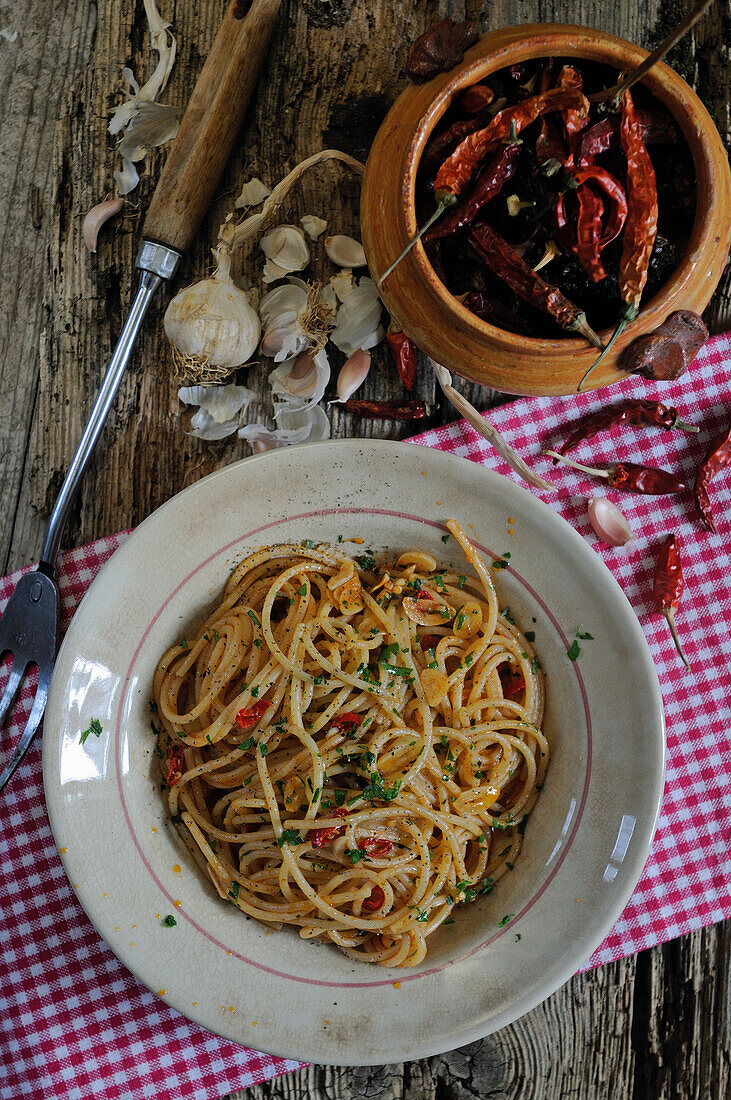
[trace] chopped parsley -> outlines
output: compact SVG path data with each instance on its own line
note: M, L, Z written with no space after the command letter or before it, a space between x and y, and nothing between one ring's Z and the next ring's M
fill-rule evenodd
M247 614L251 620L257 627L262 626L258 618L252 609L247 610Z
M315 677L314 677L313 681L314 685L319 686L324 682L325 678L325 674L321 674Z
M464 575L459 575L458 580L458 585L459 589L463 588L466 582L466 576Z
M344 804L347 793L347 791L342 789L335 789L334 796L335 802L337 806L341 806Z
M315 545L314 541L309 539L305 539L302 544L304 548L309 549L313 549Z
M421 910L415 920L420 923L427 922L429 918L429 913L425 910Z
M465 620L465 614L463 609L461 609L458 614L455 624L455 629L460 630L464 626Z
M582 640L594 640L593 635L588 632L580 632L580 629L577 633L576 637Z
M386 788L382 777L378 771L372 771L369 778L369 782L362 792L360 797L368 801L391 801L396 798L401 788L402 780L398 778L390 788Z
M89 736L92 734L98 738L103 733L101 722L98 718L92 718L88 728L81 733L80 738L80 743L84 744Z
M515 624L515 620L510 611L510 607L506 607L502 613L503 617L510 623L514 625Z
M184 637L179 643L181 647L185 650L189 648L187 640Z
M252 698L257 699L259 695L259 687L257 686L253 686L251 690L251 692Z
M514 942L518 942L522 939L522 935L519 933L517 934L515 934L515 938Z
M441 536L441 541L446 544L450 537L450 533L444 534L446 535Z
M368 550L363 554L355 557L361 569L365 571L372 571L375 566L375 558L372 550Z
M581 647L579 646L578 642L575 638L571 644L569 648L566 652L570 660L575 661L578 657L581 651Z
M355 864L362 860L366 858L366 852L358 848L354 849L345 849L346 853L350 858L352 863Z
M255 739L253 735L247 739L239 744L239 750L243 752L251 749L255 743Z
M498 923L498 927L503 927L509 923L513 918L516 914L506 914Z
M284 843L301 845L303 841L300 831L297 829L285 829L277 840L278 846L283 847Z
M176 926L177 922L174 916L168 913L161 922L164 927L170 928Z
M266 757L268 752L268 746L262 742L259 746L259 750L262 757Z
M238 899L240 887L239 881L234 881L228 894L229 898L234 900Z
M535 638L536 636L534 631L525 631L525 639L531 643L535 642Z

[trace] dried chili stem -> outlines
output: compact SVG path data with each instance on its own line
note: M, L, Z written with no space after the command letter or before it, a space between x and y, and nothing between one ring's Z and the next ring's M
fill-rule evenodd
M662 613L668 623L672 637L678 653L685 665L687 669L691 670L691 666L684 653L677 630L674 617L674 608L668 607L663 610Z
M598 357L585 373L578 384L576 392L580 392L585 382L589 376L607 355L618 338L627 326L630 323L637 317L638 311L636 307L632 306L628 306L625 310L613 334L601 353Z
M595 476L609 480L611 476L611 471L597 468L589 467L566 457L551 449L543 450L544 455L549 456L556 460L563 462L582 472Z
M426 232L439 220L446 210L455 205L457 201L457 195L446 194L441 198L435 211L417 233L408 243L400 254L386 270L377 281L377 287L380 288L385 280L405 257Z

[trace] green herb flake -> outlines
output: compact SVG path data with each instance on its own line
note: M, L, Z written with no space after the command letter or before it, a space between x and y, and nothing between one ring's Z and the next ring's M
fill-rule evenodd
M82 731L80 738L80 743L84 744L89 736L92 734L98 738L103 733L101 722L98 718L92 718L90 723L86 730Z
M506 914L498 923L498 927L503 927L509 923L513 918L516 914Z
M284 843L298 845L304 843L303 839L299 830L297 829L285 829L277 840L278 846L283 847Z
M516 933L518 934L515 934L514 942L518 943L522 939L522 935L520 933Z
M576 637L582 640L595 640L592 634L588 632L583 632L577 631Z
M303 583L301 587L296 590L298 595L303 597L307 596L308 590L307 583Z
M525 636L526 640L530 643L536 642L534 641L536 636L534 631L526 631Z
M445 921L444 919L443 925L450 925L455 923L455 922L454 918L450 916Z
M465 657L465 667L469 668L473 662L474 658L474 653L468 653Z
M184 637L179 643L181 648L185 650L187 650L189 647L187 640Z
M445 544L447 543L450 537L450 533L444 534L446 535L441 536L441 541Z
M427 922L429 918L429 913L425 910L421 910L416 918L416 922L422 923Z
M250 750L254 746L255 740L253 735L247 739L239 744L239 750L242 752Z
M313 549L315 545L314 541L309 539L303 540L303 547L307 549Z
M335 789L334 796L335 802L337 806L341 806L344 804L347 793L347 791L342 789Z
M268 752L268 746L262 742L259 746L259 750L262 757L266 757Z
M372 571L375 567L375 558L372 550L368 550L363 554L355 557L361 569L365 571Z
M567 655L571 661L575 661L578 657L581 650L577 640L575 638L567 651Z
M459 589L463 589L466 582L466 576L464 575L459 575L458 580L458 585Z
M515 625L515 620L510 611L510 607L506 607L502 613L503 617L511 624Z
M253 610L247 610L247 614L250 619L255 626L260 627L261 623Z
M252 687L251 692L252 698L257 699L259 695L259 686L256 686Z
M234 900L238 899L240 889L240 885L238 881L234 881L229 892L228 896Z
M346 854L350 857L352 864L355 864L366 858L366 852L358 848L353 849L346 849Z
M177 925L177 921L173 915L169 914L163 918L161 922L163 926L169 928L173 927Z

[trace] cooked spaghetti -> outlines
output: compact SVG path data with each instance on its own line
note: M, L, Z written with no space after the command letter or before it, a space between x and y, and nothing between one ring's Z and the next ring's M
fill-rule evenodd
M428 937L452 917L457 907L486 892L517 863L526 819L538 796L548 762L548 745L539 728L544 708L544 680L532 648L506 609L501 615L490 571L455 522L447 524L474 570L474 577L439 568L432 555L415 549L378 565L370 551L353 560L338 547L306 543L261 548L242 560L229 579L222 600L197 633L169 649L155 670L154 695L160 725L158 751L174 823L222 898L272 928L296 925L302 937L332 942L350 958L390 966L414 966L425 958Z

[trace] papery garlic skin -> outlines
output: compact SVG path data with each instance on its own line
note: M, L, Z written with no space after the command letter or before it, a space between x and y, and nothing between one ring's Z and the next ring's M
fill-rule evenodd
M314 215L304 215L300 221L308 237L313 240L317 240L327 228L327 221Z
M240 193L235 202L235 208L240 209L260 205L271 193L271 189L266 186L259 178L255 177L243 184Z
M593 529L598 537L610 546L623 546L636 537L635 533L630 527L624 515L616 505L605 497L593 497L588 500L587 507L588 516Z
M216 423L221 423L234 417L254 399L255 393L246 387L230 384L226 385L181 387L178 391L178 399L187 405L198 405L208 413Z
M165 313L164 328L176 354L176 364L183 373L204 381L220 380L249 361L259 342L261 327L258 314L251 305L245 292L236 287L230 274L230 254L220 245L217 251L218 267L214 275L179 292L170 303Z
M281 225L262 237L260 243L260 247L269 261L269 265L274 265L281 274L275 275L273 270L270 266L270 280L265 277L265 281L271 281L286 274L303 270L308 264L310 260L310 254L303 231L296 226L288 225Z
M304 351L292 360L283 363L272 371L268 379L274 396L280 398L293 409L307 409L317 404L323 397L331 376L331 368L325 348L317 350L311 349Z
M239 437L249 442L254 453L302 443L319 441L330 437L331 425L321 405L316 405L310 408L294 410L289 409L284 406L278 406L274 416L278 426L275 430L271 430L260 424L248 425L238 431Z
M327 255L332 262L343 268L357 268L366 266L366 257L362 244L354 238L344 235L336 235L325 238L325 250Z
M364 277L347 293L337 314L335 327L331 335L332 342L348 356L361 349L369 349L377 344L383 339L385 332L381 323L381 304L375 284L372 279Z

